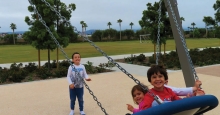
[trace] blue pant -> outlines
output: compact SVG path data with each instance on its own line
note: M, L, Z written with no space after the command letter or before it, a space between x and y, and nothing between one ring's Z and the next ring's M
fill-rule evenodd
M78 88L70 89L69 87L70 99L70 107L73 111L74 109L76 98L77 97L79 105L80 112L81 111L83 111L83 107L84 101L83 100L84 88L82 87L83 88Z

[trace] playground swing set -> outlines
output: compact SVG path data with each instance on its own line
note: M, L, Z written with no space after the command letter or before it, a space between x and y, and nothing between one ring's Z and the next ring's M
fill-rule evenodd
M139 80L135 78L110 57L90 40L79 31L78 31L76 27L72 26L75 29L73 30L79 33L79 35L83 35L84 40L88 41L92 46L104 56L112 63L116 65L117 67L137 84L141 86L144 90L147 90L150 95L154 97L155 100L159 105L139 112L132 115L200 115L208 111L213 109L218 106L218 100L215 96L211 95L195 96L190 98L186 98L168 103L163 103L163 102L159 97L155 95L147 88L142 84L141 84ZM182 27L180 23L180 19L176 0L164 0L165 4L167 8L171 25L174 36L175 42L178 50L177 51L181 65L185 81L187 87L193 86L195 81L199 79L194 68L193 64L188 51L183 33ZM78 77L82 80L85 86L93 97L93 98L104 113L106 115L108 115L106 111L98 100L97 98L89 87L79 74L65 52L44 21L33 3L32 0L28 0L32 7L33 7L34 11L39 17L39 21L43 24L58 47L70 64ZM159 54L160 32L161 5L162 1L163 0L160 0L158 13L159 13L158 27L157 44L157 50L156 63L158 66ZM67 22L71 23L46 1L44 0L40 0L43 2L62 19ZM141 39L140 37L140 41L141 43Z

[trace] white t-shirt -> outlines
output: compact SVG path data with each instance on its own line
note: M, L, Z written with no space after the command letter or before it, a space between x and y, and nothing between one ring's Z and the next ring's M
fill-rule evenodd
M164 86L171 89L172 89L173 92L178 96L184 96L189 95L187 94L193 95L193 88L192 87L182 88L173 87L165 85Z
M193 95L193 88L191 87L183 88L179 88L170 86L164 85L165 87L169 88L178 96L187 96L188 94ZM152 107L159 105L155 100L152 102ZM172 102L170 101L163 101L163 103Z
M74 84L74 87L77 88L82 88L83 86L83 81L84 77L86 80L88 77L88 76L85 69L84 65L80 64L81 65L74 65L73 63L73 67L70 65L68 69L67 78L69 85L72 84ZM77 75L75 71L79 72L79 74L80 76ZM77 70L74 70L74 66L75 66L75 69Z

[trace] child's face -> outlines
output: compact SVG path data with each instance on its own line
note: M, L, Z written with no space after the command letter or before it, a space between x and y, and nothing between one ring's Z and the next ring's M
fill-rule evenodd
M159 72L156 74L154 73L151 77L151 83L154 87L154 89L159 90L163 90L164 85L166 82L164 75Z
M79 65L81 60L80 55L79 54L75 54L73 57L72 62L73 60L74 64Z
M144 99L144 93L142 91L136 90L133 92L133 97L134 101L138 104Z

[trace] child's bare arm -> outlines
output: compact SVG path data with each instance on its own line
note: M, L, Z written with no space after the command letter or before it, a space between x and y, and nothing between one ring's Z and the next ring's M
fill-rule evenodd
M91 78L87 78L84 80L88 81L91 81Z
M133 112L134 108L132 105L128 104L127 105L127 109L132 112Z

